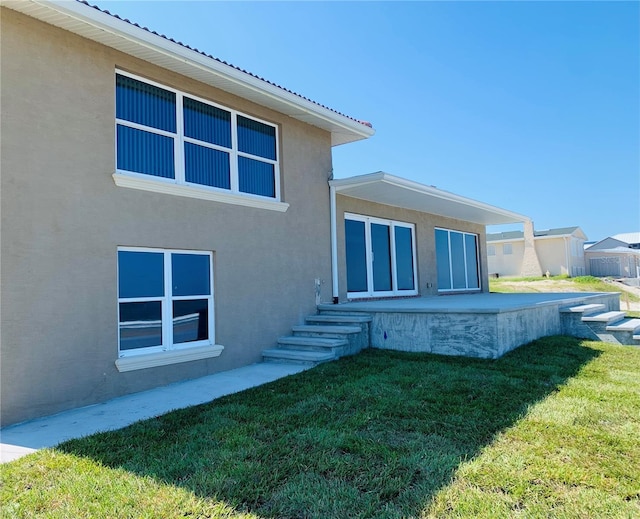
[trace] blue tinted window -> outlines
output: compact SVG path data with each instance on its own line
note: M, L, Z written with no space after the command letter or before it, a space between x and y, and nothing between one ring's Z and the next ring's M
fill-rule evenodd
M479 288L478 262L477 261L477 247L475 235L465 234L466 263L467 279L468 288Z
M451 258L451 262L453 282L453 289L462 289L466 288L466 269L464 251L464 247L463 234L459 232L450 232Z
M172 269L172 296L208 295L211 293L210 286L210 257L206 255L183 254L175 253L171 255Z
M240 156L238 160L239 190L245 193L250 193L268 197L275 197L275 170L272 164L259 161Z
M390 239L389 226L371 223L371 243L373 255L373 273L374 291L389 291L392 289L391 274Z
M449 254L449 235L448 231L436 229L435 233L436 245L437 278L438 290L444 290L451 289Z
M198 300L173 301L173 341L175 344L208 339L208 302L205 298Z
M348 292L364 292L368 291L367 282L366 244L365 235L365 223L360 221L345 219L345 226L346 256L347 268L347 288Z
M120 320L119 324L120 336L120 350L127 350L157 346L162 345L162 305L160 301L145 302L120 303L119 308Z
M176 132L176 97L174 93L125 76L116 75L116 117L125 120L174 133Z
M414 285L413 257L412 240L412 234L411 229L406 227L397 226L394 228L397 280L397 288L400 290L414 290Z
M229 148L231 148L231 115L228 111L185 97L183 102L184 110L184 132L186 136L203 141Z
M276 146L275 127L238 115L237 120L238 146L240 151L272 160L276 160Z
M227 189L230 189L230 161L228 153L186 142L185 145L185 180L187 182Z
M118 124L117 129L117 169L129 171L167 178L175 178L174 159L174 140L169 137L124 126Z
M164 259L162 253L123 251L118 251L118 260L119 298L161 297L164 296Z

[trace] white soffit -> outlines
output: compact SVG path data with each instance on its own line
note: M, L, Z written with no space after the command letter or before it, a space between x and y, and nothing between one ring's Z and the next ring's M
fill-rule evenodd
M334 111L241 70L123 20L84 3L66 0L1 0L0 5L15 10L49 24L56 26L127 54L244 98L330 132L333 146L366 139L376 132L368 125Z
M409 209L479 224L488 225L519 223L529 220L526 216L503 209L432 187L381 172L341 179L331 180L330 184L338 194L377 203Z

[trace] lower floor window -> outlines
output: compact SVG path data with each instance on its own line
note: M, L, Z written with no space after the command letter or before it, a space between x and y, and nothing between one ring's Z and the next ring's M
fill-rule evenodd
M345 228L347 276L347 289L349 297L363 297L397 295L413 295L417 293L417 278L415 248L415 230L412 224L350 214L345 216Z
M118 255L119 353L121 357L139 353L148 353L195 346L214 344L213 329L213 263L212 252L204 252L133 248L118 248Z
M443 229L435 229L438 290L443 291L466 290L476 290L480 288L479 277L477 235L458 231Z

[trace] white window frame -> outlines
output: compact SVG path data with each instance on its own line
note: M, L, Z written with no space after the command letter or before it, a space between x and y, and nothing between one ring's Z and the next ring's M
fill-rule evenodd
M490 256L495 256L496 254L496 249L495 245L488 245L487 248L487 255Z
M117 138L114 145L116 170L113 175L114 181L118 186L234 204L273 210L284 212L290 206L280 200L280 163L279 128L275 124L202 98L167 86L140 76L116 69L114 77L114 84L117 75L124 76L167 91L176 94L176 134L164 130L117 118L114 110L115 129L116 135L118 125L124 126L172 138L174 143L174 179L117 169ZM184 97L221 109L231 114L231 149L226 147L184 136ZM187 182L185 176L184 146L186 142L228 153L230 164L230 189L222 188ZM244 152L238 150L237 120L238 115L271 127L275 129L276 161ZM238 157L244 157L274 165L274 175L275 197L270 197L239 191ZM114 108L115 106L115 87L114 89Z
M513 247L511 243L504 243L502 247L503 251L503 255L512 255L513 253Z
M418 282L415 225L411 223L404 222L350 213L344 213L344 220L360 221L365 223L365 253L367 268L367 292L347 292L347 298L352 299L379 297L409 296L418 294ZM371 238L371 223L389 226L390 232L391 271L392 291L374 291L373 278L373 254ZM413 276L414 290L398 289L397 282L396 266L395 227L400 227L409 228L411 232L412 248Z
M438 287L438 292L448 293L455 292L476 292L482 290L481 265L480 261L479 240L479 235L475 233L467 232L455 229L451 229L439 227L435 227L434 232L438 230L445 231L448 233L449 265L448 264L451 287L453 287L453 269L451 249L451 233L458 233L463 235L463 248L465 267L465 288L443 288ZM474 237L476 246L476 254L475 261L478 279L478 287L469 288L468 269L467 267L469 259L467 253L466 243L464 237L468 235Z
M164 295L156 297L145 297L123 298L118 293L118 333L117 337L118 357L115 364L121 372L219 356L225 347L215 344L214 280L213 274L214 266L214 254L209 251L201 251L177 249L168 249L137 247L118 247L116 252L138 252L163 254ZM162 305L161 324L163 345L129 350L120 350L120 303L150 302L160 301ZM172 254L202 255L209 258L210 293L206 295L172 296L172 269L171 258ZM177 344L173 344L173 301L189 300L206 299L208 303L208 339ZM116 278L119 285L119 271Z

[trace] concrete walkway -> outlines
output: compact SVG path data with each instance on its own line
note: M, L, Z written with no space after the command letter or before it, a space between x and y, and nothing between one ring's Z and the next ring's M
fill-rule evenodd
M42 448L51 447L69 439L82 437L103 431L119 429L137 421L161 415L172 410L208 402L217 398L276 380L306 370L309 366L281 363L260 363L240 368L121 397L102 403L72 410L10 426L0 430L0 462L4 463L13 460Z

